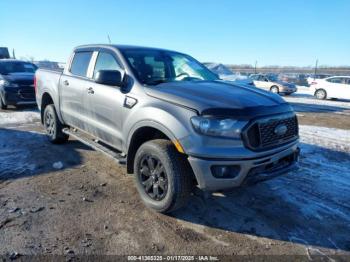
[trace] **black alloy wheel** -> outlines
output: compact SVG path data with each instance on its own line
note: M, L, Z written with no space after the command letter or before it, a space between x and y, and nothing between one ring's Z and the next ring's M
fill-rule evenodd
M143 186L145 193L152 199L158 201L164 199L167 193L168 189L168 179L165 168L160 160L155 156L149 155L145 155L142 159L140 165L140 173L139 171L140 180Z

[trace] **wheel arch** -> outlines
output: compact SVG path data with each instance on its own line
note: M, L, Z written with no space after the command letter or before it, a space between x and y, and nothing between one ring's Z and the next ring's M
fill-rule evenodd
M134 126L129 135L127 141L127 173L133 173L134 165L134 159L137 151L140 146L144 143L151 140L158 139L165 139L171 141L175 143L177 140L174 134L170 130L159 123L154 121L142 121Z

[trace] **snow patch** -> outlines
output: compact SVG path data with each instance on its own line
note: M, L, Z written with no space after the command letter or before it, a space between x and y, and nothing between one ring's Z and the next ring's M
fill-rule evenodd
M35 110L36 111L18 111L14 112L4 111L0 112L0 126L4 126L14 124L20 124L36 122L40 121L40 115L39 111Z
M283 96L284 100L290 103L295 103L311 105L325 106L343 109L346 110L350 109L350 101L348 100L319 100L314 97L312 92L310 89L306 89L309 87L304 87L303 89L299 91L299 90L295 93L288 96Z
M300 125L300 132L301 142L320 146L338 151L346 152L350 152L350 130L345 130L333 128L322 127L318 126Z

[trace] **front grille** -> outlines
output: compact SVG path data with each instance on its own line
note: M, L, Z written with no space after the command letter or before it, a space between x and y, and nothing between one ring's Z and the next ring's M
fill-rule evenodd
M34 80L17 80L13 83L20 85L18 86L33 86L34 84Z
M264 119L262 120L258 120L248 127L245 133L245 139L248 147L252 149L259 150L278 145L285 143L298 137L298 122L296 116L291 116L287 117L283 117L273 118L268 120ZM280 127L286 130L280 134L277 129Z
M19 90L18 93L20 97L24 99L28 99L32 100L35 99L35 93L33 88L33 90L29 90L21 89L23 90Z

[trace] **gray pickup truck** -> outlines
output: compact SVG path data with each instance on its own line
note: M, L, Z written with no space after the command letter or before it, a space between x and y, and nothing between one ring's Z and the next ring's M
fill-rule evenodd
M63 73L39 69L36 73L36 100L41 113L41 118L49 139L53 143L64 143L71 136L106 154L126 166L127 172L134 175L137 188L142 199L147 206L159 212L170 212L184 205L195 186L203 190L212 191L229 189L286 173L295 168L299 155L297 118L290 105L277 95L249 86L238 86L232 83L223 81L199 62L186 54L162 49L116 45L88 45L77 47L73 52Z

